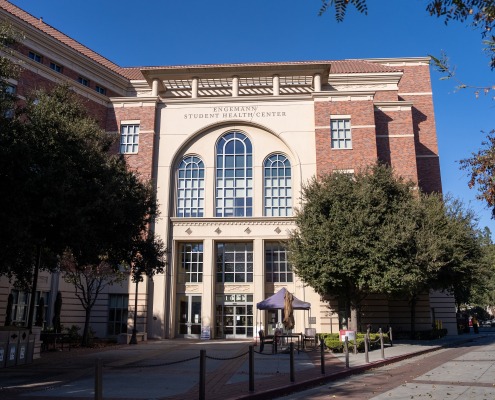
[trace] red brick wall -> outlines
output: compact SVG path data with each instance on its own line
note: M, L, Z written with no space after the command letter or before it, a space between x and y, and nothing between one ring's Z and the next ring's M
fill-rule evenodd
M110 97L115 96L119 96L114 92L107 88L105 84L101 82L97 82L93 81L86 76L70 68L66 67L63 63L55 61L41 53L33 50L29 48L22 44L18 44L15 49L25 56L29 58L29 52L32 51L42 56L41 64L49 68L51 62L53 62L61 66L62 66L62 70L61 75L65 76L73 80L75 84L82 85L78 81L79 76L89 79L89 88L96 90L97 85L102 87L106 89L106 96Z
M151 179L153 171L153 150L155 134L155 118L156 108L150 106L128 107L117 106L109 109L107 120L107 131L116 132L120 132L121 121L132 120L140 120L140 127L138 153L126 155L129 167L141 175L145 179Z
M419 185L425 192L442 191L438 156L438 148L434 115L433 98L432 100L431 89L430 71L428 65L422 66L414 66L404 67L404 75L399 84L399 95L402 99L413 102L412 116L415 139L415 146L417 155L426 157L417 157Z
M363 128L352 128L355 125L374 125L374 107L372 101L340 101L336 102L315 102L315 125L321 128L315 128L316 144L316 152L317 174L319 175L332 172L337 169L358 169L374 163L377 159L377 149L376 144L375 129L371 127ZM330 115L351 115L351 120L352 149L331 149L330 124Z
M410 110L394 111L387 111L375 110L378 156L380 160L392 166L397 173L406 179L418 183L415 143L413 135L412 118L412 114ZM400 134L404 137L395 137Z
M18 80L17 91L17 95L28 97L33 90L42 89L49 90L55 86L54 82L37 74L33 71L24 68ZM86 97L80 95L79 98L81 102L88 112L88 114L96 120L102 129L106 129L108 107L104 104L98 103Z

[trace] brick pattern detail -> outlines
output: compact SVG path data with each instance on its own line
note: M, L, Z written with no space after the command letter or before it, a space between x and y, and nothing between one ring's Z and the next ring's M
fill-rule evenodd
M144 180L150 180L153 175L153 151L155 134L155 118L156 108L148 106L144 107L124 107L120 106L118 107L110 108L108 112L107 125L106 130L112 132L121 132L120 131L121 121L130 120L140 120L140 127L138 153L126 155L126 157L129 167L140 175ZM120 140L120 133L119 134L119 140L117 141L115 150L118 151Z
M399 111L387 112L376 110L375 113L377 138L378 158L382 161L392 166L396 173L408 180L418 183L416 159L415 142L413 136L405 136L413 134L412 123L412 115L411 111ZM396 137L396 135L403 135L403 137Z
M353 129L352 125L374 125L373 106L373 101L350 101L346 102L315 102L315 126L328 128L315 128L316 142L316 152L317 174L320 175L333 172L334 170L351 169L358 169L374 163L377 159L376 135L374 128L359 128ZM351 127L352 149L331 149L330 120L331 115L351 115Z
M431 95L416 95L413 93L431 93L431 83L429 66L413 66L404 67L404 75L399 84L399 97L405 100L413 102L412 116L415 139L416 155L431 156L417 159L418 169L418 175L420 186L426 192L442 192L439 164L438 155L438 147L434 115L433 99Z
M53 62L61 66L63 71L60 74L74 81L75 84L82 85L78 81L79 76L89 79L89 88L95 90L97 85L105 88L107 90L105 95L109 97L118 96L118 94L107 88L105 84L103 83L96 82L90 79L84 73L80 73L73 69L69 68L61 63L57 62L42 54L29 48L22 44L18 44L15 49L28 58L29 52L32 51L42 56L41 64L49 68L50 68L50 63Z
M55 82L41 76L32 71L25 69L22 72L18 80L18 95L26 97L30 95L32 91L41 89L50 90L55 86ZM99 124L100 128L105 129L106 125L108 109L106 105L95 102L83 96L78 96L83 106L91 117L93 117Z

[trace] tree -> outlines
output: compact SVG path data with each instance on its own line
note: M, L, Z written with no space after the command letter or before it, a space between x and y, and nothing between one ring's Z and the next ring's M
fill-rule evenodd
M391 253L390 247L383 239L384 232L391 227L392 217L403 209L403 204L412 201L411 185L394 176L392 170L382 165L376 165L371 168L355 175L336 173L324 176L319 179L315 178L303 187L302 194L304 205L296 214L297 229L292 232L288 245L291 264L298 276L322 296L336 296L346 305L347 317L351 316L350 328L356 330L359 325L358 312L361 302L369 294L378 290L380 280L373 279L380 269L387 269L389 264L396 262L389 257Z
M126 279L126 274L122 271L118 270L111 264L104 260L97 264L80 264L73 254L68 250L61 255L60 266L65 281L74 287L76 296L79 300L85 312L84 327L81 342L82 347L90 345L90 322L91 312L99 296L105 288L114 284L119 284Z

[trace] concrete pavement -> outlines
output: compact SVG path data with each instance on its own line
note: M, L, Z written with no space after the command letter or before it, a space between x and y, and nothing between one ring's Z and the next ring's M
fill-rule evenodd
M270 355L271 346L267 345L263 354L255 352L254 361L255 391L249 392L249 373L248 350L253 341L201 341L178 339L146 342L134 346L124 345L98 350L74 350L42 354L42 358L30 364L0 370L0 397L5 400L22 398L45 399L83 399L94 398L96 360L100 359L103 366L103 395L105 399L167 399L171 400L199 398L198 384L199 380L199 356L201 348L206 350L206 399L270 399L288 392L337 379L383 365L398 362L414 355L437 350L443 346L450 346L463 342L480 339L481 335L470 334L440 339L429 342L395 342L393 347L385 347L385 359L381 358L380 349L370 352L370 363L366 365L364 353L349 355L349 368L345 369L345 355L324 352L325 374L321 373L321 355L318 350L294 352L294 382L290 381L290 354ZM495 368L494 360L489 368Z

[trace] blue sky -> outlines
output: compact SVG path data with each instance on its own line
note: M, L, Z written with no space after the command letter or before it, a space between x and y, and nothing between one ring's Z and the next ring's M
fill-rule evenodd
M490 70L488 57L483 53L480 32L462 23L454 22L445 27L443 20L432 17L425 11L427 0L368 0L368 17L350 8L343 23L337 23L331 10L319 18L320 0L255 0L243 1L221 0L140 0L11 0L13 3L121 66L140 66L311 60L332 60L350 58L370 58L438 56L444 49L456 67L458 78L468 84L479 86L494 86L495 73ZM495 91L476 99L472 90L455 91L456 82L449 80L440 80L441 75L432 69L432 80L443 187L444 192L459 198L479 215L480 227L488 226L495 238L495 221L491 220L491 211L479 200L475 200L476 192L467 187L468 175L459 169L459 160L468 157L480 147L486 133L495 127Z

